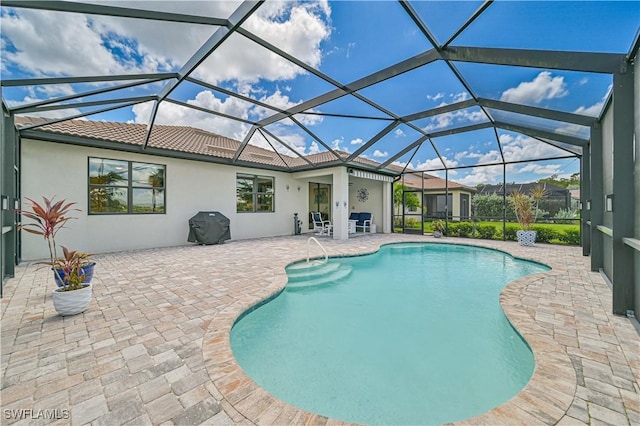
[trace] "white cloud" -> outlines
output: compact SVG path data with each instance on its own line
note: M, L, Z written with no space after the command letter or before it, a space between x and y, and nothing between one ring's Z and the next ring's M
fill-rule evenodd
M444 98L444 93L440 92L435 95L428 95L426 96L428 100L435 101L437 101Z
M342 143L344 143L344 137L340 137L332 141L330 145L333 150L337 150L349 153L350 152L348 147L344 147L343 148Z
M406 135L402 129L397 129L394 131L394 135L397 137L407 136Z
M179 125L200 128L218 134L238 140L242 140L246 134L250 126L239 121L233 120L166 102L162 102L158 110L155 121L156 124ZM223 100L216 98L211 91L201 91L194 99L187 101L187 103L247 119L248 113L245 103L235 98L230 97ZM135 116L135 123L147 124L153 105L152 101L133 106L132 110Z
M417 165L415 169L416 170L423 170L442 169L443 167L442 161L440 161L440 159L436 157L432 159L428 159L423 162L418 161ZM447 157L443 157L444 160Z
M575 113L585 115L596 117L599 117L600 113L601 113L604 106L606 100L606 96L602 100L592 105L587 107L581 106L574 111Z
M464 150L466 151L462 151L455 154L454 157L457 161L461 160L465 158L471 158L475 156L477 154Z
M414 166L412 162L407 164L407 162L397 161L395 161L391 164L404 168L406 165L408 169L415 169Z
M315 154L320 152L320 150L319 146L317 142L313 141L310 145L308 152L305 154Z
M178 70L217 29L210 26L138 20L115 17L97 16L23 9L9 9L12 13L4 13L1 18L3 38L3 68L17 67L34 76L76 75L104 75ZM318 67L322 59L321 42L330 36L330 9L326 0L311 2L268 2L262 5L244 25L252 32L268 34L270 41L309 64ZM239 86L247 82L254 83L261 79L279 81L293 78L305 71L262 49L257 49L254 43L243 37L235 35L230 37L213 55L224 54L224 61L219 62L207 60L198 67L197 74L210 82L235 81ZM161 2L153 7L206 16L228 17L240 2ZM16 49L5 48L10 44Z
M361 145L363 142L364 141L360 138L356 138L352 140L351 140L350 144L353 145Z
M331 11L326 1L316 2L266 2L258 10L243 26L250 31L311 66L318 69L322 60L321 42L329 38L331 31L329 23ZM196 76L214 84L224 81L233 81L255 83L262 79L273 81L293 79L298 75L306 73L303 69L273 53L266 49L258 48L253 41L238 35L232 35L229 40L213 53L196 71Z
M383 158L388 156L388 152L386 151L382 152L382 151L376 149L373 154L373 157L378 158Z
M354 42L349 42L347 46L346 57L347 58L349 58L351 54L351 51L358 45Z
M258 99L260 101L264 103L278 108L282 110L286 110L300 103L291 101L288 95L283 95L278 87L275 92L269 95L265 95ZM307 114L299 114L294 117L304 125L312 126L322 122L323 117L319 115ZM255 106L251 107L247 104L247 108L251 109L251 113L255 115L260 119L273 115L276 111L272 109L268 109L260 106ZM289 125L295 125L289 118L281 121L282 124ZM312 108L308 111L314 111Z
M520 167L517 171L521 173L529 172L541 175L549 175L558 174L562 166L559 164L545 164L543 165L535 163L529 163L524 166Z
M578 107L573 113L595 117L599 117L604 107L605 103L612 88L612 85L610 85L605 96L598 102L592 105L587 107L583 106ZM584 126L580 126L575 124L567 124L566 126L560 127L556 130L557 132L571 135L575 135L586 136L586 130Z
M506 102L530 104L538 104L546 100L564 97L568 94L564 77L560 76L553 77L550 71L541 71L531 82L522 82L516 87L508 89L502 93L501 100Z
M522 135L513 136L509 134L501 134L500 139L503 149L503 153L506 161L513 161L537 159L553 157L558 155L560 150L548 144L539 141L530 137Z
M441 114L435 116L430 119L430 124L427 125L422 129L428 132L431 132L435 130L451 127L454 123L460 125L485 121L487 116L479 109L464 109L460 110Z
M81 75L120 74L127 71L127 67L117 61L115 57L105 49L101 36L92 26L88 18L80 14L63 14L52 12L30 10L26 9L12 14L6 13L0 18L3 38L5 37L15 46L15 52L3 51L3 62L7 65L17 66L29 73L37 76L46 75Z
M498 166L491 166L474 168L466 171L468 174L461 178L454 180L458 183L469 186L475 186L482 183L485 184L490 184L502 182L503 169L502 165Z
M466 92L458 92L460 93L450 94L450 96L453 101L453 103L461 102L467 100L471 98L469 94Z
M237 140L243 140L250 126L242 122L225 118L193 109L186 108L167 102L162 102L158 110L155 122L160 124L190 126L210 131ZM198 93L194 99L187 100L186 103L244 119L255 118L260 119L275 112L233 97L218 98L214 92L205 90ZM276 135L284 140L289 139L293 146L304 151L306 142L299 136L286 135L289 133L296 134L287 128L295 124L287 118L272 125L280 133ZM277 89L276 92L268 96L264 96L259 100L276 105L281 108L286 109L296 105ZM153 106L151 102L135 105L132 109L135 118L133 122L147 124ZM304 125L313 125L323 120L321 116L307 115L299 115L295 117ZM262 146L268 148L266 141Z

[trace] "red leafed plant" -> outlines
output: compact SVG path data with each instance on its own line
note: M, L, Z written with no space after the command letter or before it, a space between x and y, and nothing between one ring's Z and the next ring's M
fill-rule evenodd
M81 289L86 274L82 268L88 263L89 254L84 252L68 250L65 246L61 246L63 251L63 257L56 259L52 265L54 270L63 283L63 291L69 291ZM46 264L50 264L50 262L45 262ZM57 271L62 271L62 274L61 274Z
M70 220L75 218L68 215L72 211L81 211L73 206L77 203L64 200L54 201L55 197L49 199L43 196L43 203L41 204L32 199L26 198L30 203L30 210L17 210L17 212L26 218L31 219L33 223L23 224L18 228L30 233L42 236L47 243L50 256L50 265L55 266L66 259L68 250L63 247L65 254L65 258L58 259L55 239L56 235L66 224Z

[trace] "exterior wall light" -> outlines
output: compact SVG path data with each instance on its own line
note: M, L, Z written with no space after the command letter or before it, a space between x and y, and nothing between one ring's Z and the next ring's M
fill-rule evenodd
M613 194L607 194L605 200L605 211L609 212L613 212Z
M591 201L589 200L587 200L586 204L586 208L589 212L591 209Z

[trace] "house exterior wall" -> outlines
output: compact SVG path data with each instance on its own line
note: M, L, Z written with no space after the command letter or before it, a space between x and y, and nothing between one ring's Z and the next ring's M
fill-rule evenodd
M187 244L188 220L199 211L219 211L230 219L232 239L240 239L293 234L293 213L297 212L304 223L302 228L306 229L308 213L308 185L289 174L273 171L238 167L140 154L22 139L21 168L23 206L27 206L25 196L39 201L44 196L77 201L77 207L82 210L75 215L78 219L69 222L68 228L60 232L57 242L70 248L96 253L135 249L164 247ZM166 165L166 214L88 215L88 157L94 157L146 162ZM236 176L237 172L274 177L275 213L236 213ZM22 249L22 260L28 260L47 258L48 252L42 238L23 232Z
M471 216L470 207L471 203L471 199L473 195L471 192L465 191L458 189L450 189L448 194L452 196L452 202L450 206L449 205L449 210L453 216L453 220L460 220L461 212L461 206L460 195L465 194L469 195L469 210L466 215ZM430 195L445 195L445 191L441 190L425 190L424 193L425 196ZM431 216L431 212L427 212L427 216Z
M354 212L368 212L372 213L373 217L372 223L376 224L377 232L383 232L383 226L384 222L383 209L384 202L383 197L383 182L349 176L349 213ZM368 199L365 201L358 200L358 190L365 189L368 191Z

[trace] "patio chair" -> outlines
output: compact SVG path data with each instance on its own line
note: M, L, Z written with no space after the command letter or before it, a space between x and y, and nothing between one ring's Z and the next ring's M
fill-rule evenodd
M322 219L322 214L319 212L311 212L313 224L314 228L313 229L316 235L330 235L332 230L332 226L331 221L325 220Z
M372 214L373 213L365 212L361 212L358 214L358 218L356 224L356 230L361 229L363 233L371 230Z

